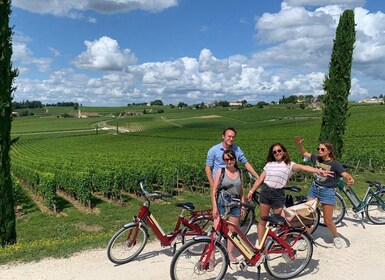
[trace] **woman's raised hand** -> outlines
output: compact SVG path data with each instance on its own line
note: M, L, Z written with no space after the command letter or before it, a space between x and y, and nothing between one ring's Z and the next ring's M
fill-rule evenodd
M295 136L294 138L294 142L295 141L297 145L302 145L302 144L304 140L299 136Z

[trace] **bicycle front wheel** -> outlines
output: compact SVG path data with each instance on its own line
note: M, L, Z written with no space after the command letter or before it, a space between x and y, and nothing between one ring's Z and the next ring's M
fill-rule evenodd
M294 254L294 258L290 258L289 254L280 252L274 253L275 249L280 250L285 250L278 242L274 241L269 249L271 252L266 256L266 260L264 264L265 268L268 273L276 278L281 279L288 279L296 276L302 272L306 267L310 261L312 257L313 251L313 244L311 238L307 233L297 229L293 229L286 234L279 237L283 240L293 248Z
M239 227L244 234L247 235L252 225L254 224L255 220L255 215L254 208L252 207L247 207L246 205L245 214L245 215L240 217L240 221Z
M135 223L131 223L127 226L122 228L116 232L109 242L107 252L108 259L112 262L116 264L122 264L127 263L131 261L137 257L142 251L147 243L148 237L147 229L142 225L137 228Z
M228 259L227 252L223 245L219 242L215 242L215 247L211 253L216 255L211 261L211 257L207 255L210 243L210 238L205 239L197 240L192 240L182 246L176 253L171 261L170 272L171 279L176 280L188 280L211 279L219 280L223 278L227 270ZM203 263L208 257L210 260L204 268ZM199 254L191 253L192 252L199 252Z
M342 196L337 192L335 193L336 197L336 203L333 210L333 221L336 225L340 223L343 219L345 215L346 211L346 204ZM326 227L326 225L324 222L322 208L320 208L320 220L319 225Z
M368 204L366 207L365 211L368 218L372 223L377 224L385 224L385 190L383 190L376 194L379 196L379 199L373 196L369 199Z

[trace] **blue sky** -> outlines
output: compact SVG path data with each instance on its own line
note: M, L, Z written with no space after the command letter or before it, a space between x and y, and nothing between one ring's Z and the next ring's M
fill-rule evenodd
M284 95L323 95L322 82L328 70L335 31L340 16L345 9L355 10L356 32L356 41L353 58L351 100L357 101L363 98L385 94L385 1L369 0L283 0L72 0L59 1L47 0L12 0L11 23L14 27L13 48L13 66L18 68L20 73L15 82L17 89L14 94L14 101L40 100L43 104L61 102L77 102L85 106L122 106L132 103L150 102L160 98L165 104L213 102L218 100L237 101L245 100L252 105L260 101L276 101Z

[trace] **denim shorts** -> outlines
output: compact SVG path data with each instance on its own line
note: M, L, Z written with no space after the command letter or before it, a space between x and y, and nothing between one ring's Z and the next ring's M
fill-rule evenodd
M229 208L225 206L225 202L223 200L219 194L217 202L218 211L221 217L223 218L228 215L234 216L235 217L239 217L241 214L241 208L238 206L234 206Z
M320 186L313 181L313 182L309 191L308 196L310 198L318 198L319 202L322 203L332 205L334 206L336 203L336 195L335 197L336 188L330 187L326 187Z
M265 184L262 184L262 189L260 195L260 203L263 204L269 205L274 208L276 209L278 208L282 208L285 204L285 199L284 190L282 189L278 189L272 188Z

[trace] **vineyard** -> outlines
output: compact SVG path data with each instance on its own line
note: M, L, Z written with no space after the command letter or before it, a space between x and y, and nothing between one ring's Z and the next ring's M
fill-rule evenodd
M124 194L136 192L136 180L147 175L153 188L169 192L180 192L184 190L202 193L208 192L204 169L207 150L220 141L222 129L229 126L235 127L238 131L236 143L240 145L253 166L260 172L264 165L268 147L273 143L280 142L288 148L294 161L302 162L293 141L294 135L300 135L306 140L305 144L309 151L316 151L322 112L281 106L267 106L263 108L249 108L233 110L222 108L200 110L174 109L167 109L161 114L148 114L115 118L64 119L60 118L20 118L14 120L12 134L20 138L12 148L12 162L13 174L35 194L43 199L46 206L56 210L59 191L86 206L92 207L91 198L97 194L114 201L122 200ZM345 142L345 152L341 161L357 169L374 170L382 170L385 164L383 139L385 135L385 107L380 105L362 106L352 106ZM111 132L105 132L94 130L100 124L111 126ZM115 127L129 131L128 133L116 133Z

